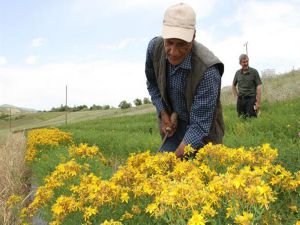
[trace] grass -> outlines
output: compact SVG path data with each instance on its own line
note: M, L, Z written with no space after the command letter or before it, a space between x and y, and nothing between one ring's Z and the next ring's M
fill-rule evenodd
M224 115L226 130L224 141L224 145L233 148L237 148L243 146L247 148L259 146L265 143L270 143L271 147L278 149L279 156L277 162L291 172L295 172L300 170L300 138L299 134L300 130L300 119L299 115L300 103L300 97L282 102L263 102L261 112L258 118L250 119L244 119L238 118L234 105L229 105L224 107ZM93 162L91 164L92 172L100 176L104 179L108 179L128 157L131 153L138 152L143 152L148 149L152 152L156 151L161 141L158 131L156 116L154 112L137 115L126 115L119 117L102 118L65 125L59 126L60 129L71 133L76 143L85 143L98 146L106 157L110 159L113 163L111 167L106 167ZM40 160L35 161L32 165L32 170L35 178L35 182L39 185L43 184L42 179L49 175L59 163L68 161L66 145L47 149L43 154L39 155ZM93 224L96 224L105 219L109 215L113 218L118 218L127 207L131 205L121 204L114 208L113 215L110 213L109 208L103 207L101 212L94 219ZM71 214L65 221L64 225L69 225L74 224L74 218L81 219L83 218L76 214ZM139 224L143 222L149 225L149 218L143 217L136 217L132 224ZM50 209L48 205L43 212L49 212ZM50 214L45 213L45 218L50 219ZM160 220L159 225L167 224ZM61 189L57 195L61 194ZM283 201L285 205L289 203ZM278 198L286 198L278 196ZM290 213L287 209L286 213Z
M226 127L226 132L224 140L224 145L231 147L240 147L238 146L252 147L260 145L263 143L269 143L273 147L278 149L279 155L279 162L292 171L296 171L300 170L300 138L299 134L300 130L300 118L299 114L300 108L300 98L293 99L283 102L271 103L265 102L263 103L261 113L259 117L255 119L248 119L246 120L237 118L234 106L229 106L224 108L225 121Z
M0 203L0 224L4 225L19 224L19 219L16 213L14 208L10 208L7 203L8 198L13 194L25 196L27 197L29 189L28 190L29 180L29 171L26 167L24 158L25 150L25 143L26 139L23 133L16 133L18 134L9 135L5 144L0 145Z
M224 117L226 129L224 140L224 144L229 147L241 147L239 146L252 147L259 146L265 143L269 143L273 147L278 149L279 153L279 162L292 171L296 171L300 169L300 138L298 133L300 132L300 119L299 115L300 103L300 98L284 102L272 103L264 102L262 106L262 112L258 118L245 120L237 117L235 106L232 105L224 107ZM130 153L149 149L154 153L160 144L160 140L155 113L148 113L141 115L126 116L115 118L107 118L78 123L59 127L62 129L72 133L76 142L94 144L100 147L103 151L106 157L114 158L118 157L120 159L128 157Z
M124 116L116 118L108 118L97 120L93 120L59 127L64 130L72 133L77 143L85 143L94 144L100 147L103 151L106 157L113 157L117 156L121 158L126 158L131 153L139 151L144 151L148 149L155 151L158 147L160 143L156 119L154 113L145 113L147 114L140 115Z
M16 114L12 116L11 120L8 118L4 119L0 119L0 143L5 143L6 137L10 132L16 132L36 128L42 127L57 126L65 124L71 124L79 122L84 121L107 118L124 116L125 115L139 114L143 114L147 112L154 112L154 107L150 104L143 105L123 110L113 108L106 110L84 111L72 112L68 112L66 117L66 112L44 112L30 113Z
M298 133L300 132L300 118L298 112L300 108L300 98L278 103L263 103L262 111L259 117L254 119L242 119L238 118L234 105L224 107L224 117L226 128L224 139L223 141L225 146L236 148L243 146L248 148L253 147L260 146L265 143L269 143L273 148L277 148L279 153L278 162L290 171L294 172L300 170L300 138ZM161 139L158 133L158 126L155 113L146 113L139 115L130 115L118 117L105 118L86 121L60 126L60 129L71 133L76 144L85 143L98 146L105 157L110 159L113 163L112 167L103 171L105 177L109 177L128 157L131 153L142 152L149 150L155 153L161 142ZM49 174L66 156L67 151L66 147L52 148L47 154L42 156L42 161L33 165L33 172L39 184L42 178ZM284 117L282 115L289 115Z
M146 105L125 110L116 109L68 113L68 124L65 126L65 114L52 112L32 113L17 117L12 120L12 132L39 127L58 126L63 130L71 132L76 143L86 143L99 146L104 155L113 162L112 167L103 167L94 165L96 171L102 170L104 177L108 178L127 158L133 152L144 151L148 149L155 153L161 141L159 134L153 105ZM292 172L300 170L300 118L299 114L300 108L300 99L299 86L299 71L277 78L264 80L264 97L261 114L257 119L238 119L233 102L228 101L223 108L226 128L224 144L229 147L255 147L269 142L273 148L277 148L279 153L278 162ZM25 199L28 192L28 171L24 163L25 139L23 133L10 134L8 120L0 120L0 211L0 224L18 224L18 218L14 215L14 211L6 206L6 201L12 193L23 195ZM51 172L57 164L66 158L66 146L50 149L49 154L42 156L42 160L31 167L36 183L41 184L43 178Z
M300 120L299 116L300 102L300 97L289 101L271 103L263 102L262 107L262 112L258 118L245 120L237 117L235 105L224 106L224 118L226 127L226 131L224 139L224 144L229 147L253 147L268 143L273 147L277 148L279 153L278 162L282 164L285 168L293 172L300 170L300 138L298 134L300 130ZM93 172L101 175L104 179L108 179L127 158L133 152L142 152L148 149L152 152L156 151L161 141L159 134L155 112L150 112L138 115L129 115L105 117L94 120L83 121L59 126L60 129L71 133L76 143L85 143L98 146L106 157L112 161L112 166L107 167L94 163L92 164ZM9 142L12 143L1 149L1 154L4 156L1 163L6 179L1 178L2 186L0 190L4 190L1 197L2 211L2 219L6 218L6 224L18 224L17 217L13 217L12 211L9 211L5 203L11 193L16 193L25 195L26 183L24 171L24 144L12 145L20 140L25 140L20 138ZM44 177L48 176L59 163L68 161L66 145L47 149L45 154L39 155L40 159L31 165L34 183L42 186ZM19 156L11 166L12 158ZM104 218L107 212L99 216ZM73 219L69 218L71 222L65 224L72 224ZM44 217L50 219L47 213ZM11 175L18 174L17 178ZM143 220L143 218L137 218L137 220ZM133 114L128 111L127 114Z

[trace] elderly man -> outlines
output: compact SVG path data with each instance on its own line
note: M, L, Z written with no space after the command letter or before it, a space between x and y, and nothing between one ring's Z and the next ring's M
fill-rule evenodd
M167 137L160 151L173 151L179 157L183 157L184 153L184 149L189 143L194 149L199 149L209 142L216 143L222 143L222 139L224 134L224 124L220 99L221 77L224 71L224 65L212 52L203 45L195 41L196 30L195 26L196 22L196 15L193 9L188 5L183 3L179 3L168 8L165 12L163 22L162 37L155 37L150 41L147 49L145 70L147 81L147 88L152 101L156 108L159 121L160 131L161 135Z
M243 118L250 117L257 117L257 112L259 112L261 99L261 89L262 83L259 75L256 69L249 67L249 59L246 54L242 54L239 58L239 62L242 68L237 71L234 78L232 86L232 90L233 94L237 99L237 110L238 116Z

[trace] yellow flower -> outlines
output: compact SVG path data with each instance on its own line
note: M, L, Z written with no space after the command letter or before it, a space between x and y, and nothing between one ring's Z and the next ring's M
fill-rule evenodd
M294 212L298 213L298 210L297 205L290 205L289 208L292 212Z
M156 211L155 210L159 209L158 208L158 204L156 203L152 203L148 205L146 209L146 212L152 214Z
M72 138L70 133L64 132L56 128L52 129L45 128L41 129L35 129L28 132L27 139L27 148L25 158L27 161L31 161L35 159L38 151L36 147L38 146L42 146L46 145L51 146L57 146L61 143L66 142L72 142Z
M52 206L52 210L53 214L57 217L63 216L63 217L69 213L74 212L78 209L78 204L75 199L75 198L67 196L61 196L57 198L56 203Z
M134 217L133 216L131 213L130 213L126 211L123 215L122 215L120 220L123 221L124 220L128 220Z
M133 205L132 208L133 209L131 209L134 214L140 214L142 212L139 206L137 205Z
M193 148L192 148L190 144L186 146L185 146L184 150L184 154L185 156L189 156L196 152L197 151Z
M251 213L243 212L243 214L241 215L237 215L235 218L235 223L242 225L250 225L253 219L253 214Z
M69 147L68 151L69 151L70 156L75 157L88 158L92 158L98 155L102 156L102 154L100 152L98 147L96 146L88 146L88 144L84 144L82 143L78 146L72 145L74 146Z
M226 214L226 218L229 218L231 215L234 209L231 207L227 207L226 210L227 211Z
M187 225L205 225L206 221L204 217L196 211L194 211L191 219L189 220Z
M87 221L88 221L91 216L96 215L98 211L97 208L93 207L88 206L90 207L86 207L82 210L84 210L84 220Z
M12 207L18 203L22 201L22 197L18 195L17 195L14 194L10 196L6 202L6 203L8 207Z
M122 223L118 221L114 221L112 218L110 221L106 220L102 223L99 225L124 225Z
M241 187L245 187L245 179L241 176L237 176L232 182L235 188L237 189Z
M121 201L124 202L128 203L129 197L128 193L124 192L126 193L122 193L121 196Z

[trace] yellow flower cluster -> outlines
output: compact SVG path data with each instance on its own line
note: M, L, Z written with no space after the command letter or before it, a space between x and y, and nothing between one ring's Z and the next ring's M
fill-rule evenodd
M91 224L102 211L102 207L118 207L132 204L131 211L127 206L117 220L109 218L99 225L121 225L124 221L128 222L143 214L154 220L163 220L168 224L176 224L176 221L185 221L187 225L200 225L208 223L219 224L215 221L222 219L225 224L238 224L242 225L259 224L272 224L275 220L280 223L280 216L273 206L277 204L282 206L282 201L286 201L291 214L298 212L299 203L300 171L293 174L275 163L278 152L267 144L259 147L247 149L241 148L235 149L220 145L209 144L199 150L193 159L185 160L177 159L174 153L160 153L153 155L148 151L131 155L123 166L120 166L110 179L105 180L89 171L90 166L82 165L76 161L78 157L92 159L99 156L103 157L96 146L90 147L86 144L69 147L69 155L75 158L66 163L58 165L51 175L45 178L45 184L38 188L34 201L24 210L24 215L31 216L39 209L47 204L54 202L50 207L52 214L51 225L58 225L63 224L65 218L72 213L81 214L82 224ZM195 151L188 145L185 151L189 155ZM280 199L280 195L285 195L289 199ZM63 192L57 190L68 190Z
M251 166L270 164L274 162L278 155L277 149L272 149L269 144L265 144L260 147L247 149L247 150L243 147L238 148L234 150L223 145L215 145L213 148L211 143L202 148L199 152L196 157L197 161L203 162L211 166L216 168L221 167L229 169L235 168L239 168L245 165L253 165ZM232 167L237 166L239 167Z
M9 207L14 207L15 205L23 200L23 197L19 195L12 194L8 199L6 202L6 205Z
M253 220L253 214L251 213L243 212L242 215L237 215L235 218L235 222L236 224L251 225Z
M88 146L88 144L84 143L82 143L78 146L74 145L70 146L68 150L70 156L75 158L90 159L96 158L101 162L104 164L107 164L108 162L103 155L97 146Z
M120 222L119 221L115 221L111 219L111 220L108 221L106 220L102 223L99 225L124 225Z
M192 217L189 221L187 225L205 225L206 222L203 216L198 213L198 211L196 211L194 212L193 213Z
M43 129L35 129L28 132L27 141L27 149L25 157L26 161L30 161L34 160L38 151L38 146L57 146L62 143L65 142L72 142L72 139L71 134L61 131L60 130L56 128L51 129L45 128L41 128Z
M79 207L79 205L75 198L69 196L65 196L61 195L63 196L58 197L55 204L52 207L52 211L56 218L56 220L51 223L51 225L58 224L64 219L65 215L73 212L77 211ZM89 212L88 210L85 212Z
M209 219L211 220L221 212L223 207L227 208L227 212L226 216L227 220L239 224L250 224L254 217L269 210L270 204L274 203L277 199L277 194L285 192L292 192L296 193L300 185L299 173L292 174L280 166L271 164L275 161L277 154L277 150L272 149L268 144L256 148L246 149L242 148L234 149L221 145L215 145L209 144L199 151L194 160L186 161L179 160L171 153L164 153L151 156L150 152L146 152L134 155L128 158L126 165L122 167L115 173L111 179L112 182L123 187L128 187L132 194L135 198L140 197L150 196L154 199L145 209L146 212L156 217L162 217L167 214L178 215L178 218L190 218L189 224L198 224L192 221L201 221L200 224ZM188 148L186 152L192 152ZM191 212L198 212L193 214L191 217Z
M43 186L38 187L34 197L34 200L30 203L28 207L22 209L22 212L21 217L24 219L33 217L36 212L41 208L48 204L54 194L54 190L65 185L65 182L70 179L76 177L81 171L82 166L78 164L73 160L71 160L68 162L63 164L59 164L53 172L48 176L44 179L45 183Z
M69 147L69 152L70 156L75 157L89 158L93 158L95 156L99 153L99 148L96 146L88 146L88 144L82 144L82 142L79 146L71 145L73 146Z

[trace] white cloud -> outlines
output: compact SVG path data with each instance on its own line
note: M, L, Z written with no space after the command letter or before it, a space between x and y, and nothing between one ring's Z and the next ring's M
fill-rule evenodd
M6 57L2 56L0 56L0 66L3 65L7 64L7 60Z
M39 37L34 39L33 39L31 43L31 47L36 48L38 48L42 46L46 43L46 39L44 38Z
M117 106L122 100L126 100L130 102L137 98L141 98L148 97L148 93L146 87L146 80L144 72L144 63L132 63L120 62L120 63L105 61L95 61L90 63L80 64L51 64L42 66L35 68L27 68L11 69L13 68L0 69L1 80L5 80L6 85L3 87L1 99L5 99L10 104L18 106L24 106L43 110L59 106L65 103L65 86L68 85L68 104L71 106L85 104L91 106L92 104Z
M124 39L117 43L113 44L101 44L97 45L97 49L103 50L101 49L108 50L118 50L123 49L131 45L132 44L137 42L139 40L136 38L128 38Z
M82 0L77 0L73 2L72 11L76 14L85 15L84 19L92 21L93 20L104 15L118 14L122 12L134 10L140 10L140 12L152 12L155 16L158 12L162 18L163 17L163 13L167 7L178 3L181 1L175 0L163 0L165 1L157 0L142 0L144 1L136 0L118 0L104 1L92 0L88 1ZM196 12L198 18L204 17L210 14L218 0L205 1L207 0L184 0L182 1L192 6Z
M145 83L144 67L146 44L152 36L159 34L164 11L168 6L178 3L178 0L113 0L109 1L89 0L74 0L70 5L64 5L71 10L71 14L64 13L63 21L70 27L95 30L95 34L91 30L87 41L84 31L74 38L75 43L72 42L72 46L76 45L80 46L74 51L70 51L70 47L65 44L69 39L63 39L67 35L63 32L59 33L60 42L48 51L44 48L43 59L54 61L68 58L71 63L60 61L56 64L41 65L37 63L38 59L36 49L46 44L47 40L43 37L37 37L32 40L29 47L30 52L25 52L29 49L19 49L19 45L25 46L26 44L20 42L15 46L7 40L9 48L3 49L10 52L1 52L0 61L0 99L5 99L6 103L40 109L49 109L54 106L59 106L65 102L65 85L68 85L70 105L88 104L107 104L117 106L121 100L131 101L138 97L142 98L148 95ZM195 9L197 16L197 35L196 39L213 51L225 64L225 71L222 81L223 86L231 84L235 71L239 69L238 56L246 51L243 45L247 40L250 59L250 65L261 71L265 69L274 69L278 72L284 72L294 68L300 68L300 58L298 41L300 37L300 5L298 0L258 0L244 1L234 0L228 1L229 7L220 10L219 3L224 4L222 0L183 0ZM15 59L15 62L28 55L25 62L31 65L22 67L21 63L14 68L7 64L7 57ZM123 18L126 22L135 21L138 31L131 33L123 24ZM99 25L101 21L105 22L106 33L98 37ZM45 27L45 36L50 37L54 32L51 27ZM105 57L112 61L95 61L98 57ZM100 44L96 47L98 51L89 50L88 47L97 45L98 40ZM34 32L35 27L29 27L27 36ZM78 61L87 63L76 63L71 61L74 57ZM118 61L118 57L132 62ZM147 40L140 40L143 36ZM134 63L135 58L139 60Z
M299 54L298 42L300 38L300 29L299 31L300 22L299 5L293 5L288 2L282 2L276 2L272 3L264 2L252 2L244 5L240 10L242 27L244 39L249 41L249 55L258 62L260 62L267 66L271 67L276 65L278 72L286 71L292 68L294 63L298 63L300 59ZM281 61L281 65L278 65L278 61Z
M225 64L225 72L222 81L223 85L230 85L233 79L236 70L240 68L238 61L239 54L247 52L243 44L248 40L248 51L250 59L250 64L260 72L266 69L275 69L277 73L289 72L293 67L298 68L300 60L298 42L300 38L300 16L299 12L300 8L299 4L294 4L290 1L247 1L238 7L233 13L231 17L227 17L225 22L219 24L226 28L234 26L235 32L228 32L225 30L221 37L216 37L213 31L203 30L198 31L199 41L208 46Z
M37 63L37 58L38 60L37 56L31 55L29 56L25 59L25 63L31 65L33 65Z

